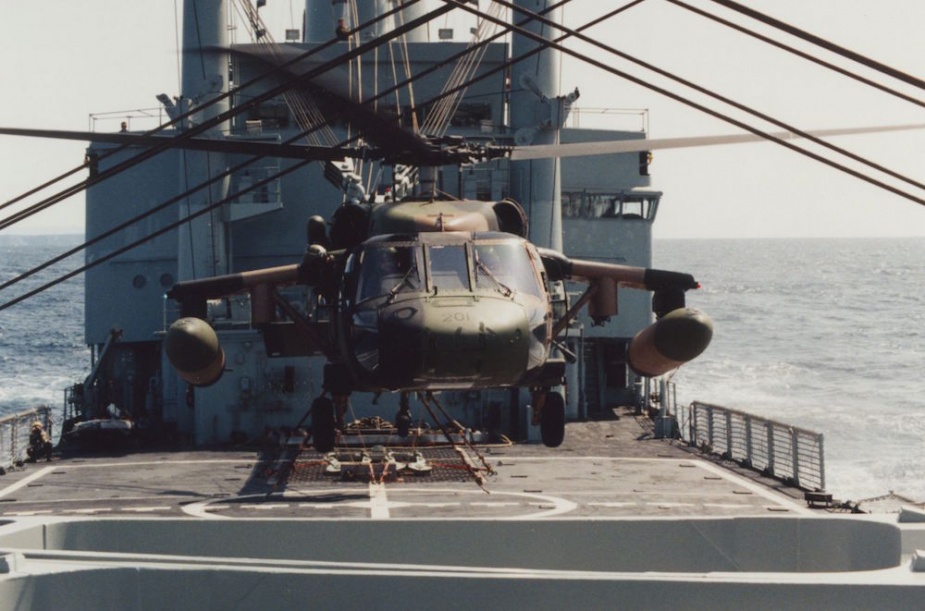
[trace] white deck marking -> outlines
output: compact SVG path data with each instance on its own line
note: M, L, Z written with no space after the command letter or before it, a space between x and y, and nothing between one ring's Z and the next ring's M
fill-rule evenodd
M199 459L177 460L140 461L130 462L110 462L88 463L69 462L65 465L57 465L55 468L81 469L113 468L124 469L130 467L187 465L230 464L253 463L257 461L252 458L243 457L236 459Z
M168 506L152 506L150 507L126 507L121 509L121 511L141 513L149 512L170 511L172 507Z
M47 466L9 486L0 491L0 498L4 497L9 494L29 485L36 480L44 476L58 467Z
M668 509L686 507L694 507L695 505L691 503L669 502L646 502L645 504L648 506L653 506L658 507L664 509Z
M390 519L392 510L410 507L436 507L463 506L463 502L413 502L389 500L386 492L386 484L369 484L370 499L361 501L316 503L306 502L286 504L287 507L302 507L308 509L341 509L345 507L368 510L372 519ZM498 491L493 494L524 498L523 502L477 501L470 504L474 506L491 507L509 507L518 506L539 511L518 516L498 516L499 519L521 519L536 520L566 514L577 508L578 504L559 497L533 493ZM182 506L181 509L185 514L202 518L234 519L234 516L209 515L213 511L233 509L227 503L236 500L263 498L260 494L243 497L231 497L220 499L206 500ZM430 496L449 493L457 495L462 493L484 495L482 490L471 490L428 488L396 488L391 491L396 495L404 497L418 495ZM300 498L307 496L340 494L355 495L356 489L331 489L309 491L303 490L291 491ZM236 509L248 509L267 508L268 503L237 504ZM347 517L339 516L334 519L354 519Z
M586 504L589 506L598 506L612 508L620 508L624 507L635 506L639 504L636 502L590 502Z
M518 502L471 502L469 506L478 507L485 507L490 508L505 507L518 506L521 504Z
M390 515L389 504L386 492L386 488L384 484L379 484L369 483L370 504L371 518L376 519L389 519Z

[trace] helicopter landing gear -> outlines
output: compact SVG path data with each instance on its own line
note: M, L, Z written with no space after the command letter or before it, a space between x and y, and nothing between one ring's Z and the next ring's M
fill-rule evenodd
M558 447L564 441L565 413L565 402L561 393L537 388L533 393L533 424L539 424L543 444L548 447Z
M410 432L412 418L411 418L408 393L402 393L400 399L400 405L395 417L395 423L397 430L399 436L404 438L408 436Z
M313 446L319 453L326 453L331 451L334 447L336 439L336 421L334 409L334 402L325 396L321 396L314 400L311 407L312 421L312 440Z

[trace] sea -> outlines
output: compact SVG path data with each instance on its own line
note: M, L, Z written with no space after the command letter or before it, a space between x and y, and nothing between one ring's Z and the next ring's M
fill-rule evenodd
M674 377L680 406L696 400L736 409L825 434L826 487L838 499L859 501L892 493L925 502L925 316L925 238L883 239L843 239L666 240L655 244L655 266L693 273L703 288L688 293L688 305L708 312L714 323L714 341L700 358L680 368Z
M688 294L688 305L706 311L715 322L714 340L705 354L674 373L679 406L702 400L825 434L826 488L841 500L861 501L892 493L925 502L925 277L925 238L881 239L836 239L656 240L655 266L692 273L703 287ZM90 356L83 339L83 282L79 275L12 306L3 307L17 297L84 264L79 255L0 291L0 416L41 404L62 407L65 388L89 373ZM0 236L0 285L80 242L78 236Z

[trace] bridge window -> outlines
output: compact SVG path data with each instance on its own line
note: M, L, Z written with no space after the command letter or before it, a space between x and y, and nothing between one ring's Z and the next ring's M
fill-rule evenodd
M660 196L659 192L628 192L606 193L580 192L566 192L562 194L563 210L565 216L572 218L610 218L654 220Z

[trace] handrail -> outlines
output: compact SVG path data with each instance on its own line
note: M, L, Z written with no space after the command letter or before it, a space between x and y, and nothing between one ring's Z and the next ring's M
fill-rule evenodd
M753 415L746 412L705 403L692 402L687 411L688 426L681 428L687 442L705 452L721 456L807 491L825 491L824 434Z
M621 123L626 131L644 133L649 133L649 109L630 109L599 107L584 107L577 105L572 105L566 127L581 128L583 123L593 124L594 127L602 127L605 123L609 129L613 129L615 121Z
M52 408L48 406L40 406L0 418L0 468L7 469L24 461L26 457L26 450L29 445L29 439L32 422L40 421L51 439L53 430Z

